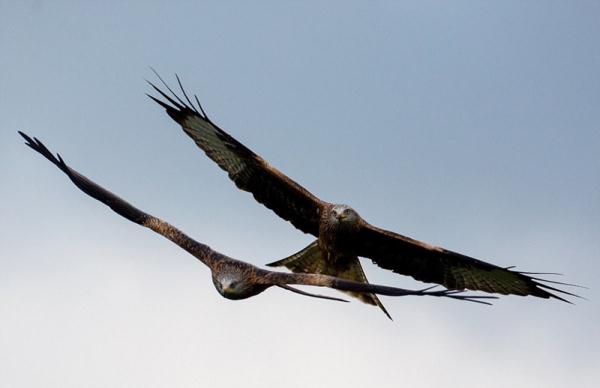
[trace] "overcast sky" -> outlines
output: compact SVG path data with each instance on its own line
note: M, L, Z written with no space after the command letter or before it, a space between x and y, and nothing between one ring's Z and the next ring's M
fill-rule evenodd
M600 287L600 3L594 1L494 2L471 1L353 2L173 2L93 2L0 1L0 383L7 387L259 387L281 385L292 387L435 387L595 387L600 378ZM346 304L307 298L276 289L244 301L223 300L211 284L209 270L169 241L125 220L76 189L56 168L24 146L17 129L41 139L75 168L145 210L168 221L222 253L260 265L292 254L313 240L243 193L193 144L163 110L143 94L151 92L144 79L156 80L148 66L153 66L171 82L176 71L189 91L197 94L213 121L323 200L350 204L372 224L504 266L516 265L520 270L562 272L561 280L589 286L576 305L530 298L503 297L491 307L432 298L381 298L395 321L389 321L378 309L356 302ZM417 289L423 284L382 270L363 260L370 281Z

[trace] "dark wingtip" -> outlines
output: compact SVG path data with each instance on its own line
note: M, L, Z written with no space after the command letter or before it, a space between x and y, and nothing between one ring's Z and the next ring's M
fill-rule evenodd
M460 295L448 294L444 294L444 296L454 299L481 304L492 306L493 304L490 302L481 299L499 299L498 297L494 296L490 296L468 295Z
M176 108L180 110L188 110L201 117L207 121L211 122L196 94L194 97L197 107L196 106L189 97L182 85L181 79L177 73L175 75L179 88L187 102L184 102L170 87L153 67L149 66L149 67L166 89L170 92L172 96L168 95L150 81L146 79L145 80L152 88L171 103ZM153 98L158 103L156 99L149 95L148 96Z
M19 130L18 129L18 134L25 139L27 145L32 146L30 145L34 143L33 140L27 134Z
M487 305L492 305L492 303L484 300L496 299L500 298L497 296L485 295L464 295L465 290L453 290L443 289L445 290L433 291L423 291L422 295L442 296L454 299ZM430 287L424 290L429 290L434 287Z
M172 95L179 103L178 105L182 106L186 108L189 108L185 103L171 88L164 80L159 74L157 71L152 68L151 69L163 85ZM162 92L160 93L164 95Z
M546 279L534 277L529 277L532 279L541 282L567 286L579 288L584 289L589 289L588 287L580 285L570 283L554 281ZM535 284L539 284L541 283L537 283ZM565 291L560 291L563 292Z
M23 132L21 131L17 131L25 140L25 145L26 145L32 149L37 152L40 152L37 145L33 139Z
M197 110L192 101L191 101L182 85L180 78L176 73L175 75L176 79L178 83L180 89L186 99L189 104L189 105L196 114L201 115L199 111Z
M574 304L574 303L554 293L550 292L551 291L574 297L581 299L586 299L582 297L582 296L562 290L542 283L536 282L536 288L540 291L539 294L535 294L533 295L548 298L553 298L565 302L569 304Z
M32 138L23 132L19 130L18 132L26 141L26 145L43 156L62 170L62 171L68 175L70 175L69 169L63 159L59 155L55 156L53 154L40 140L35 137Z
M492 303L484 301L484 299L500 299L496 296L484 295L462 295L466 290L452 290L446 289L435 291L431 291L436 288L440 285L432 285L434 286L427 287L418 291L423 295L442 296L448 297L454 299L466 301L488 305L492 305Z
M349 303L349 301L341 298L332 297L319 294L315 294L303 291L290 286L285 284L277 284L278 287L282 288L295 293L302 295L321 299L330 300Z
M146 93L147 98L148 97L161 106L167 110L167 111L174 110L174 108L170 105L169 105L162 101L151 95Z
M519 275L526 277L534 286L534 291L531 295L547 299L553 298L573 305L574 303L561 296L557 295L557 293L577 298L586 300L584 297L552 286L550 284L587 289L587 287L569 283L550 280L537 277L529 276L530 274L562 275L557 273L546 273L528 272L518 271Z
M183 110L187 107L183 104L181 104L169 96L155 85L152 83L148 81L149 85L157 92L173 105L170 109L174 109L176 108L180 110Z
M523 296L531 295L532 296L545 299L556 299L566 303L573 304L574 303L556 294L561 294L586 300L585 298L577 294L560 289L551 285L557 285L587 289L587 287L575 284L546 279L531 275L542 275L563 276L563 273L551 272L534 272L513 270L515 266L504 267L506 271L519 277L522 282L526 284L526 289L523 289L510 292L499 292L503 294L513 294Z

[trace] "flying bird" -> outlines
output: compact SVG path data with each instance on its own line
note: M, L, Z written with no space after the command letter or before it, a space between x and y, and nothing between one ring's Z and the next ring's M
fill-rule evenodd
M108 206L116 213L133 222L148 228L172 241L202 262L211 270L213 283L218 292L227 299L238 300L255 296L270 287L275 286L306 296L341 301L346 300L310 293L291 287L290 284L326 287L348 292L373 293L391 296L403 296L408 295L444 297L487 304L483 299L490 298L478 295L468 296L456 291L444 290L431 291L431 287L420 290L409 290L385 286L360 283L325 275L284 273L265 270L245 262L228 257L191 238L170 224L135 207L68 166L58 153L55 157L42 142L19 131L28 146L42 155L59 168L83 192Z
M180 125L184 131L219 167L225 171L238 188L251 193L257 201L300 230L318 238L295 255L266 265L273 266L284 266L296 273L322 273L368 283L357 257L366 257L382 268L428 283L436 283L453 290L477 290L492 293L552 298L571 303L556 293L578 297L578 295L553 287L548 284L575 285L547 280L532 276L541 274L515 271L510 267L503 268L465 255L432 245L371 225L348 205L325 202L285 175L223 130L208 117L195 95L195 106L183 88L180 79L176 76L184 101L155 73L171 96L150 82L151 87L162 96L164 100L147 95L164 108L170 117ZM374 296L362 295L361 300L383 307Z

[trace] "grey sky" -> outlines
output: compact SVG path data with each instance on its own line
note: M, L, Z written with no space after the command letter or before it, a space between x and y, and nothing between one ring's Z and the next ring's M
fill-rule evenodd
M4 387L85 387L306 386L592 387L600 380L599 293L600 221L600 2L495 2L274 2L154 3L9 2L0 0L0 212L4 221L0 227L0 379ZM168 241L121 218L83 194L47 162L24 146L16 131L21 129L39 138L77 169L141 208L167 220L218 251L259 265L293 253L312 240L241 192L193 144L156 104L147 99L144 78L155 79L147 66L153 66L168 79L177 71L189 91L197 93L213 120L285 173L325 200L349 203L373 224L505 266L564 273L562 280L590 286L577 305L507 296L491 307L425 298L382 298L395 322L371 306L314 300L275 290L239 303L222 299L213 288L207 269ZM364 261L369 280L404 287L421 287L421 283L383 271Z

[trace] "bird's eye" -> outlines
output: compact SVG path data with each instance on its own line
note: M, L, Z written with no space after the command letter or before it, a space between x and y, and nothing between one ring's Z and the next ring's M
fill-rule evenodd
M351 212L350 211L349 209L344 209L343 214L347 215Z

